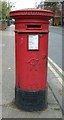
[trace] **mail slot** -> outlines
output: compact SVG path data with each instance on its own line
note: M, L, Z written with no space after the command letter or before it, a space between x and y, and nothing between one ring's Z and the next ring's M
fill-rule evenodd
M36 25L30 24L32 25L27 25L27 29L42 29L42 26L40 25Z
M16 75L15 94L15 101L17 106L21 109L23 109L27 111L33 111L42 110L46 108L47 108L48 103L47 102L47 71L48 53L48 37L49 29L48 31L49 24L49 20L53 17L53 13L50 11L44 10L32 9L34 10L28 9L30 10L26 9L28 10L24 10L12 11L11 10L10 15L14 20L15 18L15 53L16 57L15 61Z

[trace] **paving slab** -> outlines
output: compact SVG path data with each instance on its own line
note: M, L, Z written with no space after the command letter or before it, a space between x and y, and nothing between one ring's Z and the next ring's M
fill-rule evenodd
M17 108L16 104L15 106L15 101L14 100L10 103L3 105L3 110L2 108L3 112L2 114L3 118L62 118L62 116L60 108L53 95L50 89L48 89L48 107L45 111L31 112L26 112Z

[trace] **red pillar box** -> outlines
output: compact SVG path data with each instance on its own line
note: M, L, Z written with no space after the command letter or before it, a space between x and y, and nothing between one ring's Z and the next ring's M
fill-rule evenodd
M49 20L53 17L53 13L50 11L44 10L40 10L36 9L34 10L22 10L14 11L10 12L10 16L14 19L15 19L15 44L16 62L16 77L15 100L18 107L25 110L30 111L39 110L43 109L47 107L47 70L48 52L48 32L49 32L48 28L49 24Z

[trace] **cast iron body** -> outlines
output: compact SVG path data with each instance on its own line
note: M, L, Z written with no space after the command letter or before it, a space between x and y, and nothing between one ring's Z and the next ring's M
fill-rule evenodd
M47 70L48 52L48 35L49 29L48 31L49 24L49 20L53 17L53 13L51 11L43 10L33 9L35 10L22 10L14 11L10 12L10 16L15 19L15 43L16 67L16 80L15 97L16 103L19 108L29 111L39 110L44 109L47 107ZM35 35L38 36L38 48L36 49L29 49L29 37L31 34L34 38Z

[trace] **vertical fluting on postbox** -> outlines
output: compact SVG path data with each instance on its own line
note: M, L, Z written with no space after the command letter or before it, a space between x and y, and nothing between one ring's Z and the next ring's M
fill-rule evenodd
M16 65L16 78L15 95L15 101L17 106L21 109L23 109L27 111L35 111L47 108L47 71L48 53L48 35L49 31L48 28L49 24L49 20L53 17L53 13L50 11L44 10L32 9L34 10L28 9L30 10L26 9L28 10L22 10L14 11L10 12L10 16L15 19L15 52L16 57L15 61Z

